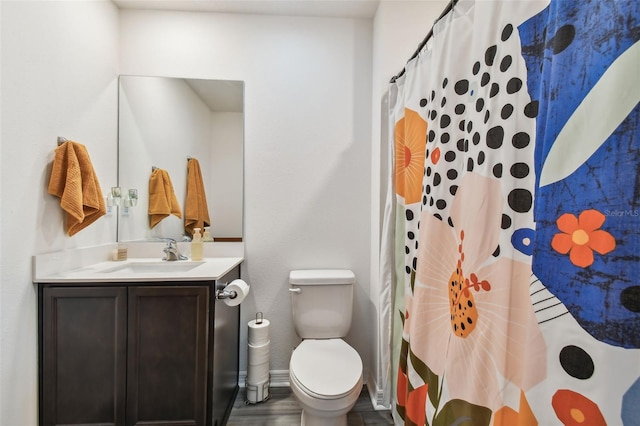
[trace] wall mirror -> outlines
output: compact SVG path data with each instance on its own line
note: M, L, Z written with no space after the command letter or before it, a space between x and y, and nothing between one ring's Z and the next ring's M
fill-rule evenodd
M180 242L184 236L184 220L171 214L150 229L148 210L149 202L149 180L153 167L167 170L183 217L186 194L188 157L197 159L200 165L211 224L211 233L216 241L241 241L243 228L244 104L244 85L243 81L191 79L124 75L119 77L118 184L121 196L119 207L111 210L118 213L118 241L146 241L162 238L173 238ZM137 200L133 200L129 195L129 189L137 191Z

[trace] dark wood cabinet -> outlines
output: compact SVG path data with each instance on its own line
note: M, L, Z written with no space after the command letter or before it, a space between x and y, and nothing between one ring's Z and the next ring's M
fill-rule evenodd
M211 320L210 326L213 331L210 343L210 350L213 355L210 359L212 363L210 367L210 381L212 385L210 394L211 400L209 404L211 408L210 421L211 426L220 426L224 424L229 414L230 408L227 401L234 401L238 388L239 359L237 349L239 345L239 311L238 306L228 306L218 299ZM240 277L239 268L230 272L217 282L217 289L222 289L228 283Z
M85 285L39 284L40 370L40 425L139 425L146 424L219 426L225 422L238 389L238 357L239 307L230 307L215 299L215 291L239 276L239 266L219 280L207 282L89 284Z
M74 287L43 288L41 302L42 315L41 340L41 417L43 424L88 424L123 425L125 416L126 341L127 295L125 287L104 287L96 288Z
M126 425L137 425L153 423L189 425L205 425L207 336L208 332L208 286L175 287L171 286L154 287L129 287L128 295L127 416Z

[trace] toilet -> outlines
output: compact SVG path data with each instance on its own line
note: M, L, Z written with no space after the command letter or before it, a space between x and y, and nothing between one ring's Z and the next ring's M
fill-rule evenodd
M363 382L362 361L357 351L343 340L350 328L352 315L354 274L351 270L325 269L291 271L289 276L293 325L298 336L304 340L293 350L289 366L289 379L292 392L302 407L301 426L347 426L347 414L355 404L361 392Z

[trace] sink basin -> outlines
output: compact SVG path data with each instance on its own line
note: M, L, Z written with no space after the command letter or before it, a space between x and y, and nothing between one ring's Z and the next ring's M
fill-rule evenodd
M104 272L109 273L143 274L164 273L178 273L190 271L202 265L205 262L181 261L158 261L154 262L129 262L104 271Z

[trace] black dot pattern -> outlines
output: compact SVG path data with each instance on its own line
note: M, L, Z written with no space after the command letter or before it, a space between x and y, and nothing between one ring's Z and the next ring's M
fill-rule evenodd
M510 104L506 104L501 110L501 118L504 120L508 119L512 114L514 110L514 109L513 105Z
M538 101L532 101L524 107L524 113L526 117L533 118L537 117L538 113Z
M507 55L502 60L500 64L500 71L505 72L508 70L512 63L512 59L511 56Z
M558 54L565 50L574 40L576 31L574 25L568 24L559 28L556 32L552 39L552 46L554 55Z
M519 132L515 134L514 135L512 139L512 143L515 148L521 149L525 148L529 145L530 139L530 135L524 132Z
M499 93L500 87L498 83L492 83L489 94L489 97L492 98L496 96Z
M511 35L513 31L513 25L511 24L507 24L504 28L501 35L501 41L505 41L508 40Z
M495 149L499 149L502 145L504 137L504 129L500 126L495 126L487 131L486 138L486 143L489 148Z
M626 288L621 292L620 299L621 305L628 310L632 312L640 312L640 286L631 286Z
M508 203L512 210L516 212L523 213L528 212L532 208L533 200L532 196L530 191L523 189L518 188L511 191L508 196Z
M577 346L571 345L567 345L560 351L559 358L560 364L567 374L574 378L583 380L591 378L595 370L595 366L592 357L583 349Z
M456 225L449 211L459 191L460 180L466 173L474 173L500 181L503 199L503 209L500 221L500 242L491 255L497 257L506 251L510 253L515 250L511 240L514 231L532 223L533 191L535 179L533 171L533 137L539 102L531 99L526 89L526 70L518 37L513 36L518 28L509 22L497 32L495 40L470 58L459 72L448 74L443 70L427 73L425 91L416 94L421 116L427 121L425 161L421 201L406 208L405 240L406 268L408 274L415 274L415 257L420 214L425 211L449 226ZM632 309L640 309L640 302L628 302ZM629 296L630 301L637 300Z
M492 66L494 62L497 51L497 47L498 46L495 45L488 47L485 53L485 64L488 66Z
M461 80L455 83L455 92L459 95L463 95L467 92L469 88L469 84L468 80Z
M522 87L523 83L521 79L517 78L511 78L507 83L507 85L506 90L508 94L513 94L518 92Z

